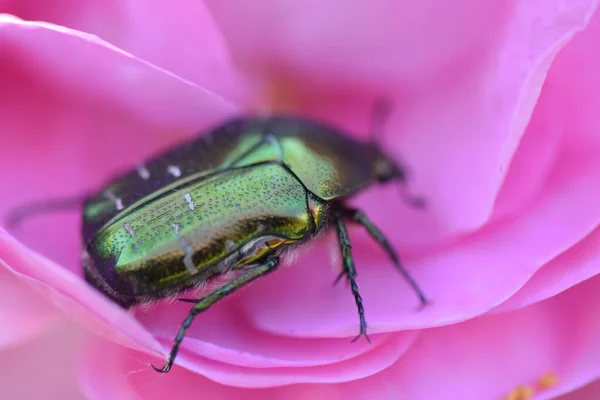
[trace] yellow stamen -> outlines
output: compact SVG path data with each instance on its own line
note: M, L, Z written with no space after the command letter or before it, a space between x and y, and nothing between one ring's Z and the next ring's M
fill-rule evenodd
M547 389L552 387L556 385L558 380L557 375L551 372L548 372L539 379L537 384L540 389Z
M508 396L506 396L504 400L525 400L529 399L534 396L534 391L532 387L527 385L520 385L515 388Z

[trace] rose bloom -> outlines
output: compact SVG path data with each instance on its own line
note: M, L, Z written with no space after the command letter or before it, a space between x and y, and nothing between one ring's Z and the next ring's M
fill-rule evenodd
M76 196L99 189L116 174L237 114L287 111L333 124L367 141L374 100L390 98L394 110L378 138L388 153L409 167L409 190L426 198L427 209L418 211L403 203L395 185L375 187L352 199L388 236L432 304L418 312L418 299L382 251L359 226L349 228L371 341L349 342L359 331L357 309L349 287L331 285L342 266L330 256L339 250L330 232L291 264L261 279L198 316L186 335L172 371L162 376L149 365L162 366L190 304L160 302L150 310L120 308L84 281L81 266L80 210L35 214L14 228L0 230L1 398L175 399L496 399L599 398L600 384L592 383L600 373L600 234L600 13L592 0L436 1L270 1L132 0L123 2L5 0L0 3L0 218L4 221L10 210L32 201Z

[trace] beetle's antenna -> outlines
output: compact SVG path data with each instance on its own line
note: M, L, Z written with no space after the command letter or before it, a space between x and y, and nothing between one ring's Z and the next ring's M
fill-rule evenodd
M408 173L405 167L401 166L403 165L395 164L395 176L399 193L401 198L405 203L414 208L421 209L425 208L426 202L424 198L413 194L408 190L407 180Z
M415 195L409 192L405 183L401 182L398 186L399 194L403 201L413 208L422 209L426 207L426 202L424 198L420 196Z
M379 144L381 136L383 133L385 124L389 118L392 112L392 104L388 98L381 97L376 99L374 104L370 130L371 132L372 140L375 144ZM420 209L425 208L426 204L425 199L419 196L416 196L408 192L406 184L406 172L403 167L398 167L398 178L400 182L399 187L399 192L402 199L412 207Z
M390 101L386 98L381 97L376 99L373 105L372 116L371 115L370 128L371 139L375 144L379 144L384 131L384 127L386 122L388 121L392 111L392 105Z
M59 212L72 210L82 205L86 197L84 196L74 196L76 197L64 198L60 198L37 201L22 205L12 210L7 216L5 221L8 228L15 228L25 219L38 214L42 214L52 212Z

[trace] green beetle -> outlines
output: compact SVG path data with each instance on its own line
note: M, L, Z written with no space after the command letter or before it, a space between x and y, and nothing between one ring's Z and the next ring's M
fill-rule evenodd
M345 276L349 282L358 310L361 331L354 340L366 335L366 322L345 220L359 223L383 247L396 267L418 295L422 304L426 304L426 298L411 277L401 265L395 251L378 228L360 211L345 205L346 199L374 184L405 180L404 170L383 152L376 143L354 140L331 126L291 115L245 116L228 121L200 137L166 152L113 181L97 193L85 198L82 233L85 247L82 258L86 280L124 308L178 295L184 290L201 286L218 278L226 282L201 299L179 299L195 303L181 327L165 365L156 371L168 372L172 366L186 331L197 315L237 289L276 269L285 254L313 239L331 227L335 227L342 255L343 269L336 282ZM423 205L419 198L410 198L415 206Z

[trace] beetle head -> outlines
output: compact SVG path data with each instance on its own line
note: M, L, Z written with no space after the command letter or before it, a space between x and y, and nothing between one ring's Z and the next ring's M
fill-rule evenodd
M388 157L378 149L379 151L379 156L375 159L375 163L373 167L373 171L377 182L382 183L397 182L402 199L411 206L417 208L424 208L425 204L425 200L421 197L413 195L407 191L407 174L406 169L397 162Z
M387 183L395 180L399 185L400 194L404 201L410 205L417 208L422 208L426 205L423 198L412 195L407 190L407 172L406 168L383 152L379 144L379 137L383 131L383 127L391 112L391 104L387 99L379 98L374 103L371 125L372 143L375 147L376 155L373 170L376 180L380 183Z

